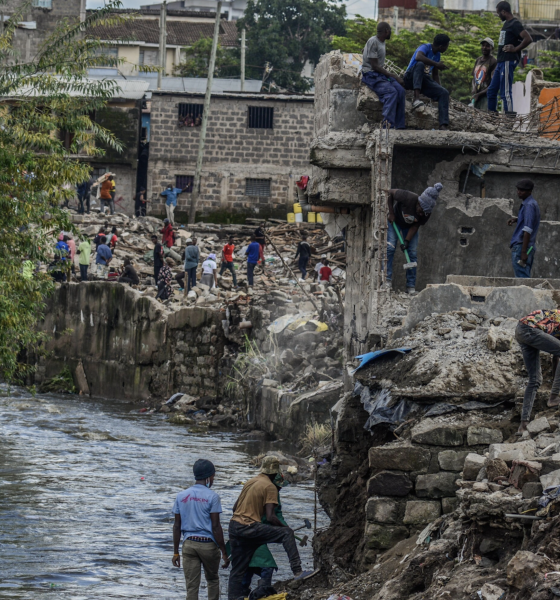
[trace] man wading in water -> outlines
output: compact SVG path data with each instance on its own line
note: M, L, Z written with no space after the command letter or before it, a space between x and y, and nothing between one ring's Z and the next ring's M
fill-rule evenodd
M209 460L198 459L193 466L195 485L179 493L176 498L173 508L175 519L173 529L174 554L172 562L175 567L180 567L181 563L179 551L179 545L182 535L184 540L182 548L184 573L186 582L187 600L198 600L198 595L201 577L201 565L203 566L208 588L208 600L220 600L219 573L220 555L224 562L222 567L227 569L229 562L226 551L222 527L220 523L220 514L222 510L220 498L216 493L210 490L215 478L215 467Z

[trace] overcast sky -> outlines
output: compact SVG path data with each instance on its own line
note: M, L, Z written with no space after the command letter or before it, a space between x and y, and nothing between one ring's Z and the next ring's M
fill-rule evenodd
M351 17L357 14L368 17L374 17L375 15L376 0L344 0L348 8L348 13ZM159 0L122 0L123 4L125 8L137 8L141 5L155 3ZM103 0L87 0L87 8L98 8L104 5Z

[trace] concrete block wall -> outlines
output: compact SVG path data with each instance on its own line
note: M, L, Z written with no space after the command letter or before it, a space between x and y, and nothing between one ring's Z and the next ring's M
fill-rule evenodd
M487 451L490 444L502 442L502 431L475 422L429 418L421 421L412 429L410 440L370 448L369 453L371 476L367 483L368 499L366 504L365 543L368 550L368 560L374 561L376 555L419 531L442 514L452 512L457 504L455 481L460 480L466 456L471 453L482 455Z
M202 215L220 211L260 214L273 213L285 215L286 210L294 200L295 181L310 171L308 151L312 136L314 112L312 99L287 100L237 97L224 97L214 96L211 103L205 148L199 207ZM150 209L153 214L164 213L163 198L159 195L168 183L174 183L177 175L194 175L200 131L199 127L179 127L178 112L180 103L203 104L202 96L154 93L152 101L150 155L148 182L148 194L152 201ZM247 128L249 106L274 107L274 129ZM245 196L245 182L246 178L271 179L270 197ZM177 213L188 211L190 194L179 195Z

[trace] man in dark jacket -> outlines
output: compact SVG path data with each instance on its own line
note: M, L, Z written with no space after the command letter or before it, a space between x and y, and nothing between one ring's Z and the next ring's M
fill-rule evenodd
M160 244L156 235L152 235L151 239L154 244L154 275L156 284L157 286L159 272L163 265L163 249L161 243Z
M78 212L80 214L84 214L84 202L87 207L87 214L91 213L90 212L90 204L91 188L93 181L92 177L90 179L81 183L77 185L77 194L79 203Z
M304 231L301 235L302 235L302 239L299 243L297 247L295 258L297 260L299 256L298 267L301 272L303 281L305 280L307 273L307 267L312 251L311 247L307 241L307 235Z

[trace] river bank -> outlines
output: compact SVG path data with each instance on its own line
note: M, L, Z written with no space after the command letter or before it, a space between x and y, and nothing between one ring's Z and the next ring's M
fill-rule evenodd
M258 472L251 462L251 457L271 449L293 453L293 447L288 444L246 440L236 432L214 430L210 433L191 433L188 427L178 427L168 423L164 416L147 416L138 412L138 405L113 400L85 399L75 395L31 395L23 389L12 389L10 395L3 385L0 406L0 598L13 599L35 598L45 593L50 598L96 599L100 598L175 599L184 595L183 572L172 567L172 504L176 493L191 484L191 464L201 455L214 461L217 467L215 490L220 494L224 511L222 523L227 525L233 504L244 482ZM297 525L313 515L313 494L310 482L286 487L282 492L285 516L290 524ZM283 549L274 552L280 568L276 578L288 578L290 573ZM311 545L300 549L305 566L313 567ZM318 525L326 526L329 518L321 511ZM226 585L227 571L222 573L222 586Z

